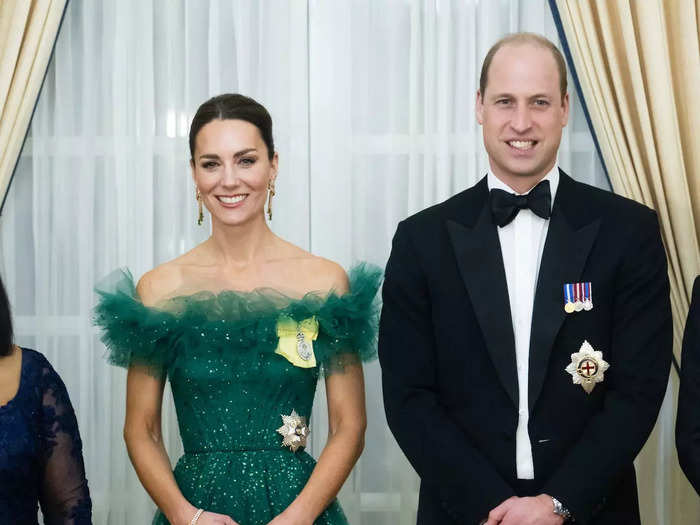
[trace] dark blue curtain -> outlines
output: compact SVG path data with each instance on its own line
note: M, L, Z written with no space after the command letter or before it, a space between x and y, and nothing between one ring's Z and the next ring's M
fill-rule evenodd
M563 28L559 10L555 0L548 0L558 34L571 76L573 80L576 91L578 94L589 129L591 133L596 149L598 155L611 188L612 186L604 160L602 156L596 133L591 121L590 116L573 59L571 53L567 38Z

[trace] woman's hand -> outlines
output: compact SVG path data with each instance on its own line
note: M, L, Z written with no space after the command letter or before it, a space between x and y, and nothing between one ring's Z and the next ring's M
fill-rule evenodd
M282 514L280 514L267 524L270 525L313 525L313 522L309 520L300 520L292 518L287 517Z
M238 523L228 516L221 514L210 512L204 511L196 522L197 525L239 525Z
M287 509L277 516L271 521L267 525L313 525L313 518L305 517L291 511L289 507Z

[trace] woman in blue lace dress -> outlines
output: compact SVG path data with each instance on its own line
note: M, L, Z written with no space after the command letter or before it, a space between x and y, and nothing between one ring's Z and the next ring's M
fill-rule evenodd
M64 383L41 353L14 345L9 304L4 287L0 280L0 524L37 525L38 504L40 504L45 525L91 525L91 503L84 468L81 443L76 419Z

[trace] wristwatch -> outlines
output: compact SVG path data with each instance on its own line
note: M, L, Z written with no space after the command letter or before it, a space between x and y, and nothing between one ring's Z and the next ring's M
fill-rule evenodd
M567 522L571 520L571 515L569 511L560 501L553 497L551 497L553 505L553 513L564 518L564 522Z

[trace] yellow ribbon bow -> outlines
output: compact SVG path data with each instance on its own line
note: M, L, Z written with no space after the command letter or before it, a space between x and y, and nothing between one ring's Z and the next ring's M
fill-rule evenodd
M279 340L275 353L281 355L294 365L303 368L312 368L317 366L316 360L313 349L313 341L317 339L319 325L315 317L308 318L298 322L290 317L282 316L277 323L277 333Z

